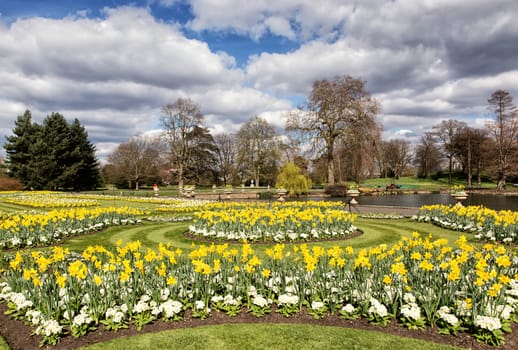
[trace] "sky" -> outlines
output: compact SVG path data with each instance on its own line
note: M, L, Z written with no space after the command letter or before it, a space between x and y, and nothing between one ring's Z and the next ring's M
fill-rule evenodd
M416 143L421 135L443 120L457 119L479 128L491 117L487 100L496 89L505 89L518 101L518 21L514 18L518 13L518 1L514 0L241 0L0 0L0 145L12 132L16 118L28 108L32 113L33 121L39 123L52 112L60 112L70 122L76 117L86 129L100 159L106 159L116 146L132 137L160 129L161 107L180 98L189 98L199 105L205 118L204 123L213 133L234 132L251 117L259 115L281 130L284 126L286 112L304 103L311 90L313 81L347 75L366 81L366 88L383 107L379 116L385 140L400 138Z

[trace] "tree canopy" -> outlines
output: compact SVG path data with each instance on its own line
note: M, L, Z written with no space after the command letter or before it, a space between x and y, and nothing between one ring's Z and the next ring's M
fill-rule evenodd
M7 141L4 145L7 155L7 167L9 176L20 180L26 188L37 189L62 190L86 190L96 188L100 183L99 165L95 155L95 147L89 142L87 132L76 118L70 125L60 113L52 113L45 118L42 125L32 122L31 112L27 110L22 116L18 116L13 129L13 135L5 137Z
M310 179L302 173L302 171L294 162L289 162L283 166L277 178L276 187L286 189L290 195L298 195L308 193L312 185L312 183Z
M341 138L367 138L377 135L373 130L378 130L379 126L376 120L376 116L380 111L379 103L366 90L364 81L347 76L340 76L330 80L321 80L315 81L305 109L296 110L289 114L286 129L308 139L311 144L315 158L326 158L328 174L328 183L331 185L335 183L335 144ZM363 152L360 146L357 152Z

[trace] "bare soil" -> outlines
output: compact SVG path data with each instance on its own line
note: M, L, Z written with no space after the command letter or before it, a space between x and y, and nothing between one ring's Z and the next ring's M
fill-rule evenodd
M232 317L220 312L213 311L208 319L202 320L191 316L190 312L186 312L183 320L174 322L156 321L145 326L139 332L134 326L116 331L106 331L102 325L97 330L79 338L75 338L70 335L65 335L56 346L38 347L42 336L30 335L33 329L27 326L23 322L11 319L4 313L7 309L5 304L0 304L0 333L6 340L12 350L35 350L39 349L50 350L70 350L91 344L107 341L115 338L162 331L167 330L196 327L206 325L263 323L274 324L308 324L361 329L386 333L399 336L413 338L475 350L487 350L491 349L512 350L518 349L518 324L512 324L513 333L507 335L505 344L495 348L478 342L472 337L465 333L454 336L445 336L438 334L437 329L428 327L422 331L417 331L406 329L393 320L386 328L369 324L366 319L352 320L344 320L335 315L330 315L318 320L313 319L305 310L298 314L287 317L273 311L268 315L261 317L256 317L244 310L239 315Z

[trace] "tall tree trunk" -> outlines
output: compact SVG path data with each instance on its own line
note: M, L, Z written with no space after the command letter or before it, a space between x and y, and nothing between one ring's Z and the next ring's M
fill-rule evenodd
M328 156L328 167L327 165L328 171L328 185L333 185L335 184L334 171L334 162L332 156L330 160Z
M449 157L449 175L448 184L451 185L452 183L452 173L453 163L453 159L451 155Z
M505 177L501 177L498 182L496 190L499 191L504 191L506 188L506 182Z
M183 164L179 164L178 171L179 182L178 183L179 190L182 191L184 186L183 171Z
M472 188L472 162L471 157L472 159L471 144L471 131L469 131L470 133L468 136L468 147L467 162L468 184L467 184L470 189Z

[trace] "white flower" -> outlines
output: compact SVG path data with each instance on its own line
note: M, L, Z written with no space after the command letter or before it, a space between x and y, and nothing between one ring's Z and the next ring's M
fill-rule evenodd
M33 306L33 302L29 300L28 301L22 293L12 293L10 296L9 301L10 301L16 305L16 309L19 310Z
M502 326L499 318L477 315L474 321L474 325L480 328L485 329L491 331L493 331L501 328Z
M211 302L216 303L218 303L224 300L223 296L219 295L216 295L212 297L211 298Z
M256 295L252 300L253 304L260 307L264 307L268 305L268 300L260 295Z
M416 300L415 296L411 293L405 293L403 297L403 300L408 304L415 303L416 301Z
M416 320L416 321L420 319L421 317L421 311L418 305L414 303L409 303L411 304L406 304L402 306L401 310L401 314L408 319Z
M63 328L59 323L58 321L54 320L50 319L52 320L47 320L43 321L41 325L36 329L35 333L38 334L49 337L53 335L56 335L61 333L63 329Z
M224 297L223 303L226 305L234 305L234 306L239 304L238 300L235 299L232 295L228 294Z
M141 300L134 306L133 311L137 313L142 313L146 311L150 308L148 303Z
M29 321L32 325L36 326L40 324L44 319L42 314L40 311L36 310L28 310L25 316Z
M84 324L90 324L93 320L89 315L84 313L79 313L81 314L76 315L73 320L73 325L78 327Z
M371 297L370 302L371 306L369 307L368 312L370 314L375 314L381 317L384 317L388 315L388 313L387 308L376 299Z
M316 310L318 310L324 307L325 306L323 302L319 301L312 301L311 305L311 309Z
M167 318L171 318L176 315L180 313L182 310L182 305L180 302L176 301L169 300L159 305L159 310L165 314L163 315Z
M346 305L342 307L342 310L349 314L354 313L356 309L355 308L352 304L349 303L347 304Z
M299 300L299 298L297 295L285 294L281 294L278 299L278 304L281 305L285 304L289 304L293 305L298 304Z
M204 301L200 300L196 300L198 301L195 301L195 309L198 310L203 310L205 308L205 304Z

